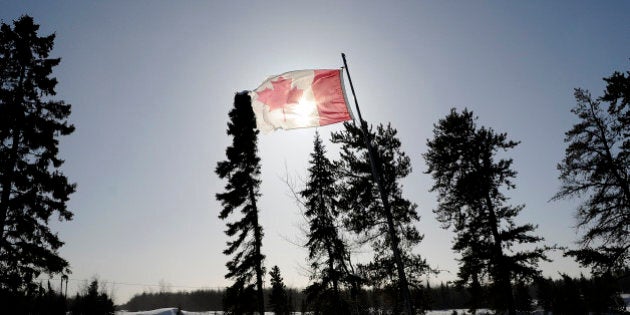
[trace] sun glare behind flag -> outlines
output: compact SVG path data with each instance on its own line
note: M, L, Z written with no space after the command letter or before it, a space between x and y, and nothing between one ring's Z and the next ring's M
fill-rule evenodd
M343 86L341 69L318 70L303 70L287 72L270 78L265 81L256 89L250 92L253 110L256 117L257 128L264 133L278 129L289 129L322 126L352 119L351 114Z

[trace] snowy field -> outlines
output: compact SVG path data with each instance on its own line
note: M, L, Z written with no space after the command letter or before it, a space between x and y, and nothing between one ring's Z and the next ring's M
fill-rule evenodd
M177 315L177 309L165 308L166 309L161 309L149 311L135 312L118 311L115 315ZM453 311L457 311L457 314L469 314L465 309L461 309L459 310L449 310L429 311L425 314L430 315L452 315ZM223 315L223 312L219 311L199 312L194 312L182 311L182 315ZM490 312L485 312L482 310L478 310L477 313L478 315L489 314L493 314ZM531 315L541 315L545 313L542 311L536 311L531 313ZM265 315L273 315L273 312L265 312ZM291 314L295 315L301 315L297 312ZM630 311L630 307L626 308Z
M115 315L177 315L177 308L164 308L150 311L134 312L118 311ZM221 315L224 313L220 311L198 312L194 312L182 311L182 314L187 315ZM430 311L425 314L429 315L452 315L454 310L443 310L441 311ZM455 310L459 314L466 314L466 310ZM477 314L484 314L489 312L482 310L478 310ZM265 315L273 315L273 312L265 312ZM301 313L292 313L293 314L298 315Z
M164 308L150 311L134 312L118 311L115 315L179 315L176 308ZM457 314L467 314L466 309L459 309L457 310L451 310L429 311L425 314L430 315L452 315L453 311L457 311ZM182 311L182 315L221 315L224 313L220 311L198 312L194 312ZM622 294L621 296L627 306L626 309L630 311L630 294ZM478 310L476 314L491 314L491 312L487 310ZM531 313L534 315L541 314L545 313L541 311ZM273 312L266 312L265 315L273 315ZM297 315L301 314L296 312L291 314Z
M120 311L116 312L116 315L177 315L177 309L169 308L164 308L166 309L161 309L149 311L133 312ZM187 315L221 315L224 313L220 311L198 312L194 312L182 311L182 314ZM429 311L426 315L449 315L453 314L453 310L447 310L443 311ZM460 310L457 314L464 314L465 310ZM273 312L265 312L265 315L273 315ZM301 314L296 312L297 313L291 313L296 315ZM481 311L476 314L483 314Z
M177 315L177 309L165 308L166 309L161 309L149 311L135 312L130 312L122 311L116 312L116 315ZM462 309L457 310L450 310L428 311L425 315L452 315L453 311L457 311L457 314L469 314L466 310ZM220 311L198 312L194 312L182 311L182 315L221 315L224 313ZM482 310L478 310L477 313L479 315L488 314L492 314L491 312ZM541 315L545 313L542 311L536 311L531 313L531 315ZM273 312L265 312L265 315L273 315ZM301 314L297 312L291 314L295 315ZM630 307L626 308L630 311Z

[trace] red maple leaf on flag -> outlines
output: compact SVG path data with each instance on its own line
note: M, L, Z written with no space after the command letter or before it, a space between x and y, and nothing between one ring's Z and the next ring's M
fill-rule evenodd
M288 104L294 104L298 103L304 91L295 87L291 88L292 79L287 79L283 77L280 77L276 80L271 82L273 87L273 89L266 88L266 89L258 93L258 100L269 106L269 111L273 111L275 109L283 109Z

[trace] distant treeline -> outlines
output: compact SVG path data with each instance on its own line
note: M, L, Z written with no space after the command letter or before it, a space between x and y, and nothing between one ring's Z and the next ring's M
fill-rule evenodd
M220 288L219 290L200 290L188 292L146 292L134 296L125 304L117 306L117 310L138 311L151 310L160 308L177 307L189 311L219 311L223 310L223 301L225 290ZM371 289L363 290L359 295L357 303L366 309L371 308L378 309L391 307L395 302L395 289L386 288L384 289ZM302 289L292 288L286 288L290 308L294 311L307 311L311 309L307 300L307 295ZM271 289L264 289L265 297L269 296ZM420 298L423 293L419 292L415 292L415 296ZM271 307L266 303L266 311L271 311ZM454 290L453 287L447 286L448 290ZM349 296L349 292L343 292L343 294Z
M125 304L116 307L119 310L136 311L150 310L171 307L178 307L187 311L219 311L223 310L223 299L225 290L221 289L214 290L210 289L206 289L187 292L183 291L177 292L165 292L149 293L145 292L134 296ZM299 306L303 303L304 297L301 290L297 289L287 288L287 292L290 300L291 305L299 309ZM265 289L265 296L269 295L271 289Z
M580 314L588 310L595 311L611 304L609 292L624 293L630 292L630 277L619 279L605 279L601 278L593 279L584 277L576 278L563 276L559 279L540 279L531 285L522 287L515 294L521 304L530 304L532 309L542 309L559 313L569 313ZM120 310L138 311L172 307L177 307L189 311L219 311L223 310L222 302L225 290L199 290L190 292L172 292L144 293L136 295L125 304L116 308ZM428 284L420 291L412 289L414 300L421 299L427 310L464 309L470 307L471 297L467 290L449 283L440 283L439 285ZM389 309L395 302L395 290L385 288L381 289L367 289L362 291L357 302L365 309ZM302 289L292 288L287 288L289 303L293 311L309 311L310 307L305 294ZM486 286L483 290L486 298L477 303L477 308L486 308L491 305L488 294L489 290ZM265 296L269 296L270 289L265 289ZM622 303L621 299L611 303ZM271 311L268 304L266 310Z
M583 276L576 279L562 274L561 279L538 279L530 285L516 286L514 294L517 308L523 311L529 311L537 309L553 312L555 314L581 314L605 312L611 308L622 310L624 305L619 295L630 292L630 276L620 279L607 277L587 278ZM464 309L470 307L471 296L466 289L442 282L439 286L428 285L425 291L426 302L429 310ZM491 308L491 300L490 287L482 287L482 298L478 301L477 308Z

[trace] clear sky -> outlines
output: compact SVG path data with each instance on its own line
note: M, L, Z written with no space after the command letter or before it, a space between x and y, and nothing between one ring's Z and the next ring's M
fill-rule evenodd
M582 87L599 96L605 85L600 78L630 67L630 2L626 1L291 1L0 1L0 19L7 24L23 14L32 15L41 26L40 35L57 34L53 56L63 58L54 72L59 81L57 98L72 104L75 133L61 140L61 155L66 161L62 170L78 187L69 204L76 217L70 222L52 223L66 244L60 252L71 264L70 294L94 275L107 283L117 303L124 303L135 293L158 289L159 282L177 290L225 286L224 223L217 218L220 206L213 196L225 186L214 173L216 162L225 159L224 151L231 140L224 132L235 92L255 88L268 76L291 70L341 67L341 51L346 53L364 118L372 123L393 123L415 170L403 183L406 196L418 204L422 218L417 228L426 235L418 250L433 267L445 270L435 281L454 279L457 268L456 257L450 249L453 232L441 230L432 211L436 203L422 155L434 124L453 107L467 107L479 115L479 124L489 126L522 143L507 155L515 159L517 189L509 192L513 204L527 204L518 220L539 225L538 233L546 238L546 243L571 246L575 240L574 202L548 202L559 186L556 165L564 155L563 133L576 121L569 111L574 105L573 88ZM259 137L259 153L262 160L261 214L267 268L278 264L288 286L306 286L306 251L295 244L299 242L302 219L283 179L287 175L296 180L304 177L315 129L281 131ZM557 276L559 272L579 275L577 265L555 253L554 262L542 264L545 276ZM318 129L326 141L338 125ZM337 149L328 143L332 158Z

